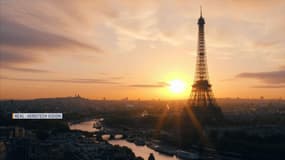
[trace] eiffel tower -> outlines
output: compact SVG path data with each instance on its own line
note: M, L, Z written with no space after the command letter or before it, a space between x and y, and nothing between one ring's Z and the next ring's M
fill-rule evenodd
M200 121L214 121L221 118L222 114L221 110L218 106L214 97L209 79L206 57L204 29L205 21L202 15L202 10L200 7L200 16L198 20L198 47L197 54L196 69L195 73L194 82L189 100L189 107Z

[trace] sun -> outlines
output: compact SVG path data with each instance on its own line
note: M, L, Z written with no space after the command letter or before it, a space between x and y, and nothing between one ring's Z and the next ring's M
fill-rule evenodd
M172 80L171 82L170 80L169 86L170 90L174 93L181 93L185 91L186 89L186 83L180 80Z

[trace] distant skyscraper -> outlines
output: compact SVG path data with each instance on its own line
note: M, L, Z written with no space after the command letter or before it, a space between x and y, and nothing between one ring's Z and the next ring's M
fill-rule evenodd
M215 115L214 111L215 112L217 112L221 113L221 111L219 107L218 107L211 88L211 85L209 81L209 77L207 67L205 44L204 29L205 21L202 15L202 10L200 7L200 17L198 20L198 46L197 55L196 68L194 80L194 84L192 85L192 89L189 101L189 105L191 109L195 111L198 114L204 114L203 117L208 117L207 113L209 113L209 115Z

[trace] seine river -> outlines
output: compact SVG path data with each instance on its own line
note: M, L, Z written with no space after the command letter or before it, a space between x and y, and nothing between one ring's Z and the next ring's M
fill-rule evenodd
M178 157L177 159L174 155L173 157L161 154L146 146L138 146L133 143L127 142L129 141L124 140L120 139L122 140L110 140L109 143L115 145L125 146L131 149L135 154L137 156L143 157L146 160L147 160L150 153L153 153L155 157L155 159L162 160L180 160ZM95 127L94 129L93 126L94 120L90 120L92 121L87 121L71 125L70 124L70 129L75 130L79 130L91 132L96 131Z

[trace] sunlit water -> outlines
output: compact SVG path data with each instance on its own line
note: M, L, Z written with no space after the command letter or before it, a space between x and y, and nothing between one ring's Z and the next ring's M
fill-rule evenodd
M89 120L91 121L86 121L79 123L70 125L69 128L72 130L79 130L83 131L92 132L98 131L98 129L94 128L93 129L93 125L95 121L95 120Z
M129 148L134 152L136 156L140 156L141 157L145 159L143 160L147 160L150 153L153 153L155 158L155 159L162 160L180 160L178 157L177 159L174 155L173 157L161 154L151 149L146 146L138 146L133 143L131 143L125 140L110 140L109 143L115 145L125 146Z
M155 157L155 159L162 160L180 160L178 157L177 159L174 155L173 157L161 154L146 146L138 146L133 143L127 142L129 141L124 140L120 139L122 140L110 140L109 143L114 145L125 146L129 148L134 152L136 156L139 156L147 160L150 153L153 153ZM97 129L93 128L93 124L95 120L90 120L92 121L87 121L75 124L69 126L71 130L79 130L91 132L97 131ZM103 139L108 139L109 137L109 135L103 135ZM120 138L119 136L118 138Z

